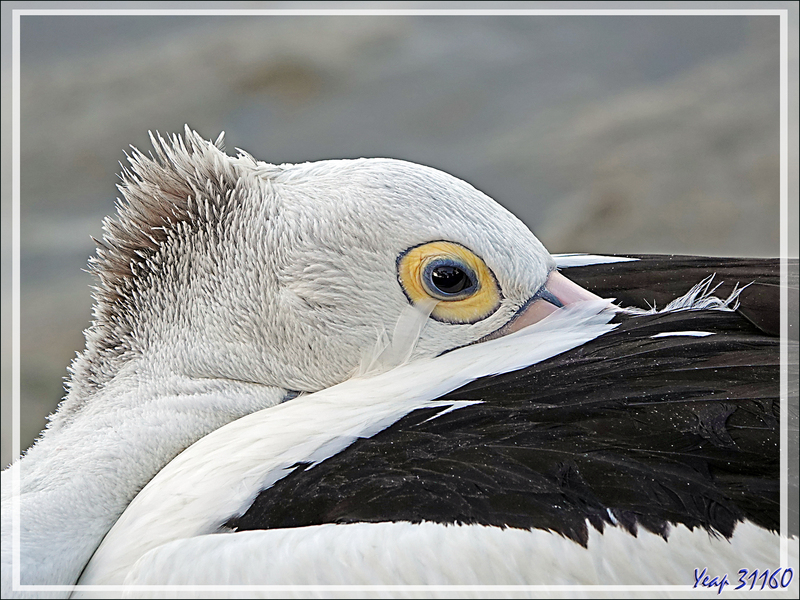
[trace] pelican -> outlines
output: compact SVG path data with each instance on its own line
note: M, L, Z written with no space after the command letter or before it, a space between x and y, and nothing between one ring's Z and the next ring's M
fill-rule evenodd
M93 324L85 331L86 347L71 365L67 394L34 447L2 474L2 597L108 595L92 585L120 585L133 597L157 592L139 585L466 584L673 584L717 589L726 573L733 589L740 568L770 570L781 589L796 595L797 583L779 555L778 353L776 261L656 257L553 256L516 217L467 183L430 167L389 159L334 160L300 164L269 165L240 150L234 158L187 127L183 137L151 135L155 156L133 150L123 171L117 215L104 221L104 235L89 266L97 277ZM14 507L19 506L19 549L12 538ZM18 589L19 584L77 587Z

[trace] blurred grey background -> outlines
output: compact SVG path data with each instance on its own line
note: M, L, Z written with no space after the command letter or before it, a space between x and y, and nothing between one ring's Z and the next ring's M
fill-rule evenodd
M431 165L467 180L518 215L552 252L638 252L751 256L779 255L779 19L769 16L382 16L23 16L21 22L21 357L22 447L28 447L62 396L67 365L83 345L83 331L91 317L90 276L82 270L95 247L89 236L102 237L101 218L114 211L116 174L129 144L149 150L148 131L181 132L185 122L209 139L224 129L229 153L237 146L268 162L296 162L330 158L389 156ZM3 3L3 466L10 461L10 160L10 8L128 7L295 8L295 3L11 3ZM790 33L797 40L797 3L736 3L738 8L793 8ZM558 8L583 4L476 3L471 8ZM380 3L382 8L453 8L453 3ZM790 46L790 74L798 71L795 43ZM699 8L700 3L661 3L672 8ZM792 118L796 131L797 95L793 92ZM793 201L790 221L796 232L797 206ZM344 3L337 7L361 8L375 4ZM796 190L796 165L789 186Z

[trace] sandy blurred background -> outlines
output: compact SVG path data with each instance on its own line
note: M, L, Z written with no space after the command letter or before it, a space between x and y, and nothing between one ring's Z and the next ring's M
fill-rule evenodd
M245 17L139 16L23 16L21 25L21 383L23 448L30 444L61 397L67 364L83 346L83 331L91 317L90 276L82 271L95 247L89 236L102 237L101 218L114 210L116 174L128 143L148 150L148 129L180 133L185 122L210 139L224 129L229 153L237 146L268 162L294 162L330 158L389 156L431 165L469 181L520 216L551 251L632 252L766 256L779 255L779 20L769 16L383 16L249 16ZM3 213L2 464L10 461L10 9L54 7L221 7L216 3L16 3L3 3ZM797 4L792 2L738 3L738 8L792 8L791 36L797 40ZM293 8L293 3L227 2L222 8ZM560 8L564 3L497 3L490 8ZM393 3L399 8L453 8L455 3ZM789 73L797 72L797 50L791 44ZM790 110L796 132L797 94ZM790 220L796 232L797 206L794 201ZM335 6L359 8L365 3L340 3ZM796 191L796 165L789 186ZM687 3L660 3L675 9ZM614 5L585 2L591 8Z

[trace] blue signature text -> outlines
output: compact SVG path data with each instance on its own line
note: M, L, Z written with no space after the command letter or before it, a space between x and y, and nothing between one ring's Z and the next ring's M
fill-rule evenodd
M790 585L793 578L793 571L790 567L785 569L779 568L772 571L768 569L761 571L757 569L751 570L742 568L738 572L738 584L733 590L746 589L750 590L757 589L763 590L766 586L771 589L786 588ZM716 588L719 595L727 585L732 585L726 573L719 576L710 576L706 567L701 572L698 568L694 570L695 581L694 588ZM760 581L760 587L757 586Z

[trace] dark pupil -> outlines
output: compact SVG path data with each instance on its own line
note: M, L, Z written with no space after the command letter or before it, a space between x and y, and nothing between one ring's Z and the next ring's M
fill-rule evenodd
M439 266L434 268L431 274L431 279L433 284L437 289L446 294L455 294L469 287L471 284L469 277L461 269L451 266Z

